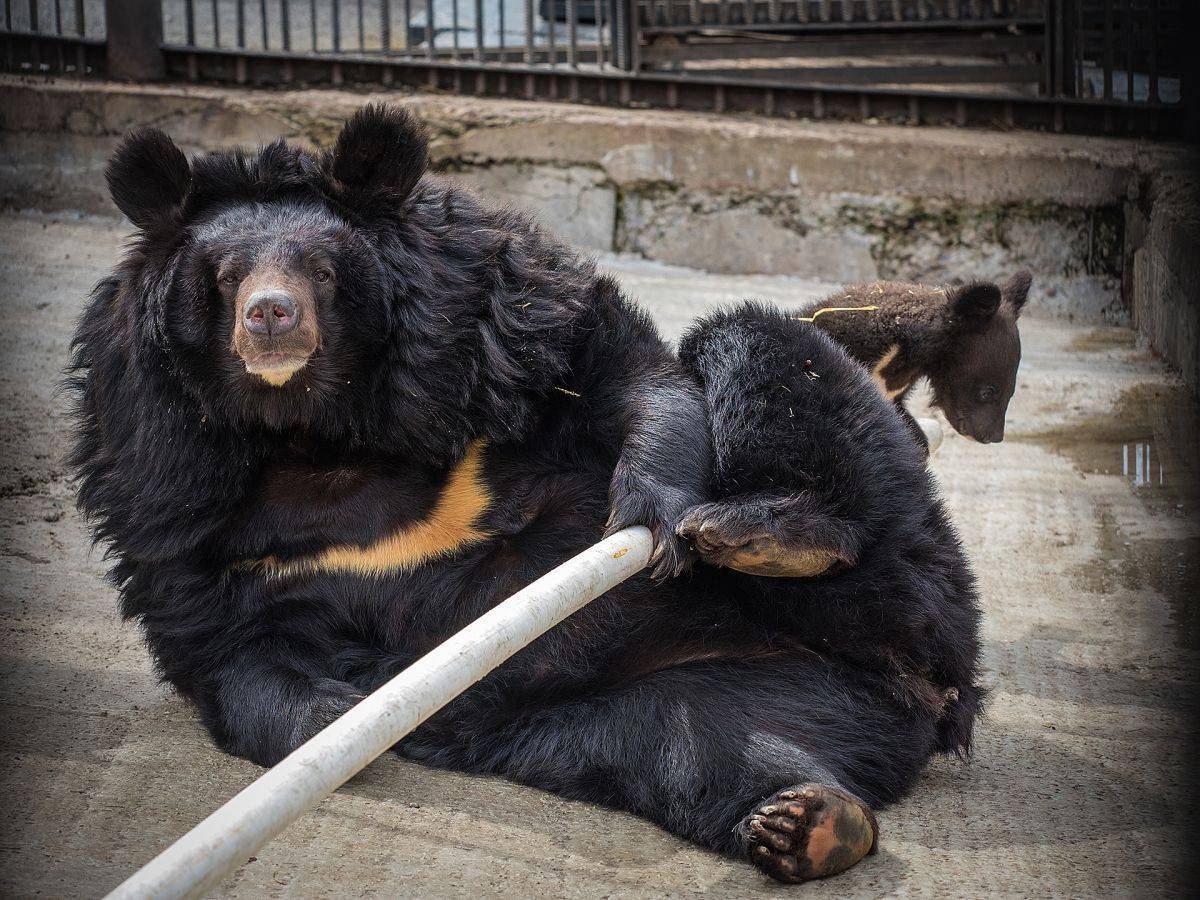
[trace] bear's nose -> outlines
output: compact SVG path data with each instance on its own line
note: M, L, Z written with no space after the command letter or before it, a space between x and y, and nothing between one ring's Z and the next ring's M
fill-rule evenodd
M246 302L243 308L243 320L246 330L253 334L274 337L288 333L296 327L299 321L299 311L294 300L284 292L276 290L255 292Z

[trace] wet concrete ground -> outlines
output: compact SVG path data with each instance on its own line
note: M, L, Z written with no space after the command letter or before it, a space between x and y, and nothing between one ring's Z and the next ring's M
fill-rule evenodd
M409 896L730 897L770 894L796 896L1185 894L1184 854L1193 855L1195 732L1197 551L1200 546L1196 403L1123 329L1072 325L1039 317L1034 309L1022 320L1025 355L1005 444L984 447L950 434L932 463L978 570L985 608L986 667L993 698L971 761L937 760L911 799L881 814L881 852L842 877L797 889L775 886L741 864L713 858L634 818L491 779L436 772L390 757L380 760L243 866L220 892L229 897ZM96 896L106 890L260 773L258 768L213 750L188 707L157 684L135 629L119 623L99 552L92 551L61 465L69 421L55 387L81 298L117 255L123 228L111 220L8 214L0 217L0 740L0 896ZM814 296L826 286L778 278L719 277L626 260L607 261L673 336L702 305L749 295L784 301Z

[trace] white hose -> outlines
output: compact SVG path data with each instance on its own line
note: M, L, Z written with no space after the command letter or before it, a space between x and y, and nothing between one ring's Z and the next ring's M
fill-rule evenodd
M652 550L653 540L647 528L635 526L606 538L508 598L405 669L232 798L110 893L108 898L188 898L202 896L281 831L478 680L560 621L646 566Z

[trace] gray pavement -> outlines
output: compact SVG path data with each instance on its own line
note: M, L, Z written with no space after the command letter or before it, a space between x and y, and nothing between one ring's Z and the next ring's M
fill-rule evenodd
M717 859L637 819L496 780L432 771L389 756L379 761L244 865L219 893L229 897L419 896L670 897L708 896L1056 896L1183 894L1183 854L1192 853L1195 675L1198 518L1196 403L1123 329L1084 327L1039 317L1034 309L1023 322L1025 356L1005 444L982 447L951 434L932 463L978 571L986 613L986 667L993 698L971 761L936 760L911 799L881 814L881 852L840 878L791 890L771 884L744 865ZM56 384L81 298L118 255L124 228L112 220L29 214L0 215L0 573L0 897L97 896L259 774L259 768L213 749L188 706L157 684L136 630L119 623L101 552L92 548L61 465L70 422ZM792 279L718 276L612 257L604 261L674 334L705 305L749 295L785 301L816 295L824 286Z

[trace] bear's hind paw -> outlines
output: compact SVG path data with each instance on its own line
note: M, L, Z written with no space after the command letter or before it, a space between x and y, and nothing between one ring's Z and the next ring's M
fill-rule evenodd
M846 792L824 785L811 783L778 793L750 814L738 827L748 860L773 878L783 882L792 883L835 875L851 867L875 849L878 830L874 816L866 805Z

